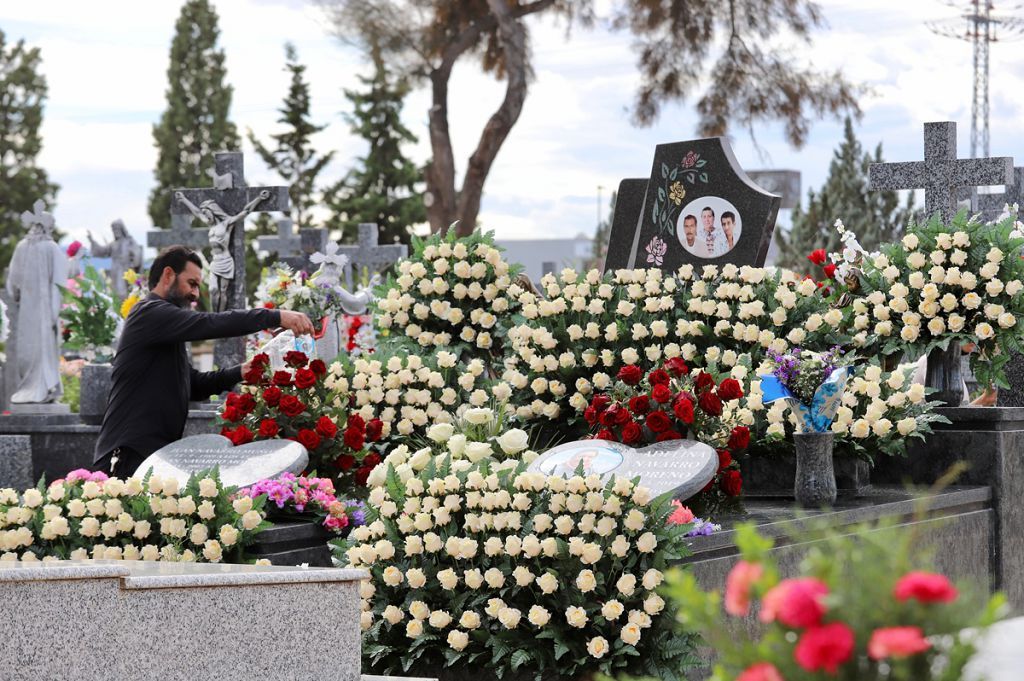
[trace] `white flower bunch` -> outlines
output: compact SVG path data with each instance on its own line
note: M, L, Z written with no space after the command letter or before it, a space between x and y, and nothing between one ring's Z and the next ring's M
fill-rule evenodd
M64 479L26 490L20 495L13 489L0 489L0 561L46 561L64 559L96 559L219 562L228 560L228 553L252 543L257 532L267 527L262 509L266 498L233 497L213 473L193 476L182 491L177 480L157 477L119 479L77 470Z
M384 486L389 467L393 468L399 480L403 483L427 468L432 463L438 467L443 459L448 459L454 471L467 471L484 460L494 461L496 470L514 467L520 462L531 463L539 455L529 448L529 433L519 428L509 427L505 404L495 407L460 407L457 418L452 421L440 421L433 424L426 431L427 445L414 452L405 444L398 445L376 466L367 479L367 484L370 488Z
M585 409L593 393L609 388L623 365L650 364L677 357L699 367L714 362L729 368L735 378L743 378L750 364L742 368L741 356L757 364L768 348L782 353L792 345L824 346L843 335L844 313L827 307L817 285L788 272L772 272L763 268L709 265L698 270L687 264L671 275L658 270L622 270L603 276L596 269L581 275L570 269L557 276L549 273L542 281L544 299L526 291L518 298L528 322L508 330L511 349L502 378L514 389L513 399L519 419L562 418L566 408L577 415Z
M643 669L635 662L651 655L661 660L688 652L668 644L672 616L663 616L667 604L656 592L664 577L658 568L684 551L681 534L689 526L665 525L671 507L664 498L653 504L648 491L626 479L600 480L597 476L564 478L526 472L525 465L498 470L487 458L476 465L447 456L402 481L394 468L388 469L386 485L370 490L366 526L356 528L348 539L337 544L337 554L342 563L368 570L373 578L362 587L364 640L374 671L432 674L442 668L468 667L479 653L486 653L493 666L523 668L539 674L556 670L565 678L577 678L585 671L624 672ZM494 655L495 645L518 651L513 657ZM424 638L441 645L417 645Z
M492 380L488 375L488 364L478 357L461 363L456 353L440 350L431 356L399 355L378 359L380 354L356 358L352 363L352 379L348 382L355 400L355 406L359 414L368 421L373 418L382 419L384 439L425 435L427 427L434 423L453 423L460 409L479 408L492 403L503 403L511 397L512 389L506 382Z
M426 240L414 240L412 257L397 264L398 276L386 282L385 291L375 303L378 328L397 331L399 341L404 337L416 347L453 349L457 354L469 357L491 356L493 348L498 348L505 329L501 319L516 312L515 298L510 295L516 270L503 259L491 233L476 233L458 240L453 229L447 238L437 235ZM382 344L394 340L396 336L380 334Z
M864 265L865 293L853 322L855 327L873 335L885 354L904 351L914 357L951 343L977 342L979 351L972 359L976 373L982 382L988 384L1006 382L1002 371L993 360L999 353L1019 349L1024 327L1019 321L1024 315L1024 263L1019 256L1024 238L1013 236L1015 221L1013 215L994 225L969 220L963 211L947 227L937 216L926 224L911 227L900 243L884 247L881 252Z

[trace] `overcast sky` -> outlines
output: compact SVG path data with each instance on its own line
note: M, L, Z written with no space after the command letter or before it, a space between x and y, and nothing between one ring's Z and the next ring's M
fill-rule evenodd
M135 0L0 2L0 26L10 42L21 38L41 48L50 93L43 126L44 148L40 161L61 188L55 213L58 225L72 237L83 238L87 229L108 238L110 220L121 216L139 241L151 226L146 210L156 156L151 130L164 108L169 48L181 1L140 2ZM591 234L597 218L599 186L604 204L621 178L648 176L655 144L693 138L697 119L689 102L666 107L656 125L646 129L632 126L627 113L637 79L627 34L576 30L567 41L562 27L536 19L530 23L536 75L521 117L501 151L486 183L481 223L502 238L532 238ZM958 121L961 157L969 154L971 83L970 44L933 35L922 22L957 16L956 10L937 0L821 0L829 28L817 34L811 47L797 46L799 56L826 70L842 66L849 78L872 87L856 132L868 148L882 141L887 160L918 160L923 156L922 122L936 120ZM231 116L242 132L248 127L264 138L275 131L277 112L288 86L282 44L294 41L311 83L313 121L331 125L316 139L322 150L337 149L337 161L324 175L339 178L364 149L339 116L348 106L341 89L356 86L356 75L367 70L358 55L332 38L320 10L304 0L213 0L220 17L221 44L227 55L227 81L235 88ZM737 130L731 141L744 168L784 168L802 171L804 190L821 185L842 130L840 121L817 121L805 149L793 150L785 144L779 125L763 124L756 131L760 152L745 131ZM1014 156L1024 163L1024 54L1021 43L999 43L992 47L991 154ZM473 63L461 64L454 72L450 96L451 127L460 174L483 124L503 96L503 86L482 75ZM420 163L429 156L426 129L427 90L419 90L407 99L404 119L421 141L406 152ZM276 182L253 154L246 153L246 174L250 184Z

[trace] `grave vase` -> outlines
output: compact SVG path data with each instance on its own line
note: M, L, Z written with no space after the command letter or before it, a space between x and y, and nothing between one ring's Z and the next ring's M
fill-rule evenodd
M315 351L316 357L320 359L329 365L337 358L341 351L340 340L340 334L336 318L332 316L326 316L321 321L321 335L316 338L316 347Z
M940 406L959 407L963 399L964 383L961 366L961 348L958 342L952 341L945 350L938 348L932 350L928 355L925 382L925 387L937 389L928 399L942 402Z
M85 363L82 368L80 378L80 391L79 416L82 422L91 425L98 425L102 423L112 385L112 365L108 363Z
M794 440L796 459L796 476L794 484L794 496L798 504L803 507L816 508L833 504L837 496L837 487L833 463L833 432L794 433Z

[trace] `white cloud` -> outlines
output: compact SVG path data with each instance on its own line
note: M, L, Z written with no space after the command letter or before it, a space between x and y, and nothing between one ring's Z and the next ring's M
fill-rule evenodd
M73 0L2 3L0 19L9 39L23 38L42 49L50 90L45 121L42 163L62 186L56 214L65 230L98 229L120 214L139 237L149 226L145 210L156 157L150 130L163 109L169 47L181 2L104 1L101 5ZM594 230L598 186L606 200L621 178L648 175L655 144L693 137L696 121L691 102L668 105L654 127L634 128L627 115L637 81L629 34L575 29L567 40L563 28L550 21L530 21L536 75L520 119L498 155L485 188L480 221L503 237L569 236ZM840 69L873 89L861 102L865 114L856 131L867 149L883 140L887 160L914 160L922 158L922 123L929 120L957 120L962 157L969 153L971 56L969 44L932 35L921 20L956 16L956 11L931 0L823 0L823 10L831 28L815 35L812 45L792 44L798 55L822 69ZM311 83L314 121L331 124L317 139L322 149L339 151L328 173L339 178L365 149L338 114L349 107L341 89L357 87L357 74L368 71L357 55L330 35L319 9L304 0L215 0L230 83L234 89L232 118L243 132L249 126L264 140L277 129L277 110L287 89L282 43L295 42ZM735 131L733 146L743 167L775 167L801 170L804 188L820 186L843 127L832 120L815 122L806 148L794 151L785 144L779 123L757 126L758 150L743 130ZM476 62L458 64L451 83L450 120L457 169L461 174L487 120L504 96L504 83L481 73ZM999 42L992 47L992 153L1024 158L1019 122L1024 105L1024 54ZM421 87L406 100L405 122L421 140L409 153L419 163L430 157L426 116L431 94ZM252 183L273 180L254 154L246 154L247 174Z

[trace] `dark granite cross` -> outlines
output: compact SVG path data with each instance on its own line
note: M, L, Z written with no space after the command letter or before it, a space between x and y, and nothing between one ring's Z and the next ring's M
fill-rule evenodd
M204 250L208 245L208 228L191 228L192 215L173 214L171 220L171 227L167 229L160 229L147 232L147 245L159 251L172 245L182 245L195 250Z
M262 251L267 251L276 254L275 260L286 264L296 271L302 270L308 273L313 271L309 258L313 253L322 252L328 239L328 233L326 229L314 228L299 229L296 234L293 230L293 222L286 217L277 221L278 230L276 236L265 236L257 239L257 248Z
M356 246L340 246L337 253L346 255L349 259L349 263L345 270L346 284L351 291L354 280L358 279L361 269L366 266L371 276L388 268L394 263L408 255L408 247L403 244L379 245L379 230L377 225L372 223L358 224L358 240Z
M262 191L269 191L270 197L259 203L253 212L289 211L289 188L285 186L261 187L248 187L245 180L243 154L239 152L217 152L215 156L215 177L220 185L228 188L201 188L177 189L173 191L171 205L172 219L179 215L191 218L189 208L173 198L180 191L194 206L201 206L204 201L212 200L229 215L236 215L249 203L258 198ZM230 252L235 264L235 275L228 288L228 309L243 309L245 305L245 247L244 224L238 224L232 231L230 241ZM215 347L215 365L225 368L244 361L244 338L219 340Z
M1011 157L999 157L976 159L958 159L956 151L956 122L930 122L924 124L924 162L872 163L869 169L869 190L882 190L925 189L925 212L928 219L938 211L944 223L948 224L956 214L959 188L994 185L1006 185L1012 182L1013 162Z

